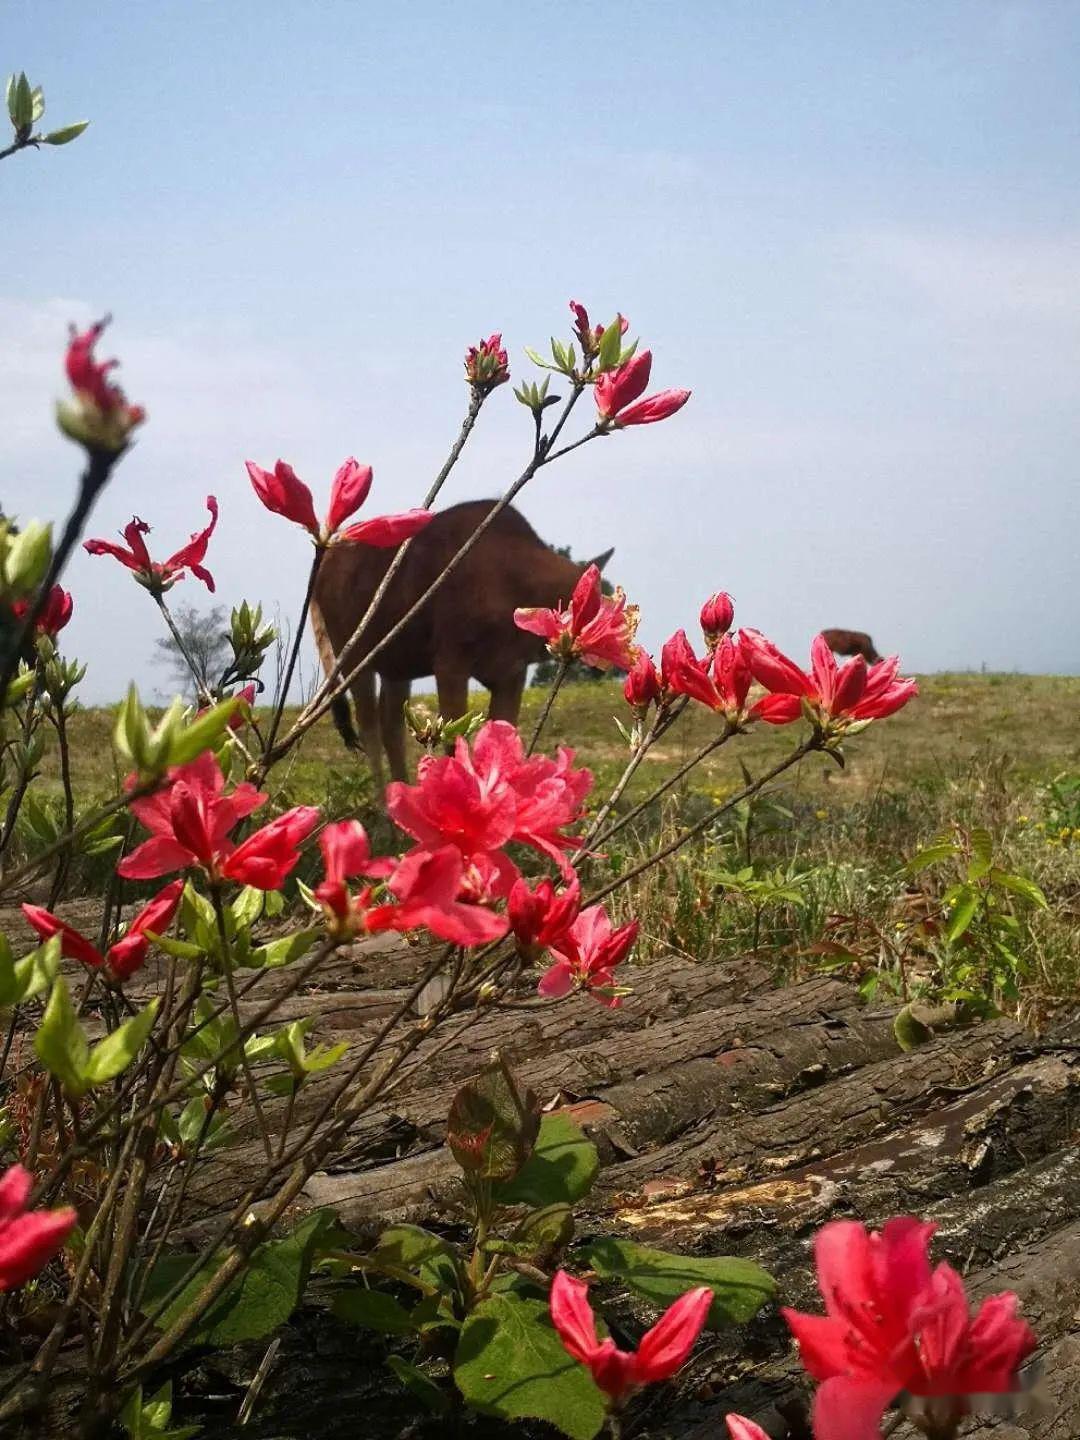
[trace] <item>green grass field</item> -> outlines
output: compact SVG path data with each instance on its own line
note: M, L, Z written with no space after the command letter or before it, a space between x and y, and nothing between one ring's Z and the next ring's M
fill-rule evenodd
M945 673L924 678L917 701L848 743L845 768L814 755L752 804L728 813L698 842L613 897L612 909L643 921L639 959L675 950L704 960L753 948L772 956L785 974L823 965L855 975L867 988L941 996L984 992L1037 1018L1080 992L1080 678ZM603 865L619 870L635 863L743 786L742 767L760 774L791 748L801 727L757 727L714 754L604 847ZM379 841L392 842L385 820L380 820L365 762L344 749L327 721L273 775L275 799L321 803L332 813L362 813ZM627 750L612 717L627 718L618 684L588 683L564 688L545 732L544 748L571 744L595 774L601 802L626 763ZM1015 888L982 905L963 944L947 945L943 937L951 914L949 885L963 879L975 831L991 837L994 870L1037 884L1046 897L1045 909ZM80 806L112 792L119 774L111 747L112 713L102 709L80 712L72 725L73 773ZM623 799L622 811L647 795L716 733L715 719L693 706L648 756ZM902 864L944 831L953 834L965 852L911 877ZM521 727L528 735L546 692L528 691ZM49 759L44 772L50 790L59 787Z

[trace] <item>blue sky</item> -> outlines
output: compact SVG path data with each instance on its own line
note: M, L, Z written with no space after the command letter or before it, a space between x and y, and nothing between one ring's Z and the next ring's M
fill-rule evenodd
M6 242L0 285L0 500L16 512L61 515L72 496L78 455L51 426L66 320L113 311L110 347L151 420L97 510L90 533L108 535L138 511L164 555L202 523L208 491L223 507L210 562L226 605L244 596L294 610L309 556L301 535L257 506L242 461L286 457L320 494L347 453L376 466L372 508L415 504L453 439L467 397L459 368L466 343L501 328L517 379L531 373L521 347L567 331L570 296L604 318L620 307L654 353L655 384L692 387L691 404L672 421L589 446L536 479L521 507L545 537L585 555L615 545L611 573L643 607L642 639L655 646L719 586L735 594L739 616L799 655L822 626L862 627L916 671L966 666L1076 673L1080 344L1079 7L1065 3L718 3L507 6L329 3L7 4L0 69L24 68L44 86L53 124L89 116L92 128L67 150L17 156L0 167ZM152 604L111 561L81 556L68 575L78 603L68 648L90 662L87 698L111 698L147 666L157 628ZM527 457L530 421L506 387L494 397L445 500L498 494ZM191 580L173 594L201 604L206 594Z

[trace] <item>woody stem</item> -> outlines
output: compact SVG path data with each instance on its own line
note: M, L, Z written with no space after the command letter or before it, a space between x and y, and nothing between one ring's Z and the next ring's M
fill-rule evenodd
M264 753L270 752L275 740L294 674L318 575L324 554L323 548L317 544L310 570L306 589L288 662L281 683L264 747Z
M570 659L563 657L560 662L526 751L526 756L531 756L534 751L554 705L555 700L563 684L569 669Z
M48 571L0 674L0 697L6 696L8 688L17 671L22 651L35 632L37 624L46 606L50 592L59 579L81 534L92 507L108 480L119 455L95 450L89 452L88 463L80 479L80 489L76 503L67 519L60 543L54 552Z
M213 704L213 697L208 687L205 674L201 672L178 628L162 595L152 591L153 597L179 651L195 683L198 701L202 704Z

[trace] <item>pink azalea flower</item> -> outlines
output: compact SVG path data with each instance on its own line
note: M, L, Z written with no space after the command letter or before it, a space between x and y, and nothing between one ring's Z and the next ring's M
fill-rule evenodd
M580 883L574 872L569 882L562 891L557 891L551 879L542 879L532 890L523 878L516 881L508 897L508 917L519 951L528 958L533 958L547 948L564 940L579 915L581 902Z
M114 359L99 363L94 356L95 345L108 323L107 317L80 334L72 325L65 360L65 370L74 394L74 402L60 406L59 417L61 426L69 436L91 449L119 453L127 446L132 431L146 419L143 407L129 404L122 389L111 380L110 373L119 363Z
M597 1386L605 1393L612 1405L618 1406L632 1393L646 1385L668 1379L683 1367L706 1320L714 1296L708 1287L699 1287L686 1292L666 1310L657 1323L645 1333L635 1351L620 1351L611 1338L598 1339L595 1316L588 1301L588 1286L560 1269L553 1279L549 1300L552 1323L567 1353L588 1367Z
M84 549L91 555L109 554L135 573L135 579L154 594L161 594L183 578L187 569L203 582L212 594L215 588L213 577L203 564L210 539L218 521L218 505L214 496L207 496L206 504L211 516L210 523L202 530L193 534L188 543L163 562L152 561L142 536L150 533L150 526L136 516L122 531L127 547L101 539L91 539L84 542Z
M465 357L465 379L481 395L487 395L495 388L509 380L510 374L507 350L503 347L501 333L495 332L488 338L467 349Z
M321 525L316 515L311 491L286 461L278 460L273 471L266 471L252 461L247 461L247 470L255 493L268 510L294 522L309 532L318 545L325 545L335 538L342 542L362 543L380 547L396 546L425 527L433 517L433 512L420 509L379 517L341 529L342 525L361 507L367 498L373 482L373 469L350 458L340 466L333 479L326 520Z
M745 712L745 704L752 681L752 675L740 643L727 634L722 635L714 645L711 656L700 661L695 655L684 632L679 630L664 647L664 670L668 685L673 693L685 694L716 712L725 715L734 725L756 717L761 713L762 701Z
M214 879L229 879L264 890L278 889L299 860L299 846L319 822L318 808L297 806L260 829L238 846L228 837L237 824L265 803L267 797L245 781L226 795L224 778L214 754L207 752L194 761L171 772L167 785L152 795L131 802L131 810L152 835L119 863L117 873L127 879L149 879L181 869L200 867Z
M147 932L157 935L164 934L171 924L181 900L184 884L180 878L164 888L142 908L132 921L126 933L103 954L89 939L46 909L28 904L21 907L26 920L43 941L58 935L62 937L61 952L64 957L77 960L93 969L104 969L110 979L119 984L128 979L142 967L148 955L150 943Z
M36 633L54 638L70 621L73 611L73 597L58 584L52 587L35 626ZM30 600L19 600L12 605L12 612L17 620L25 620L34 607L34 602Z
M637 919L614 929L603 905L594 905L582 911L563 936L549 945L555 962L544 974L538 985L539 993L549 998L561 998L575 989L585 989L609 1009L621 1006L621 996L609 993L616 985L614 971L632 948L640 927Z
M771 694L755 708L768 723L787 724L801 717L805 700L822 722L834 728L863 720L883 718L895 713L919 692L915 679L898 678L899 658L893 655L868 667L860 655L840 667L822 634L813 640L811 671L805 673L757 630L740 630L740 645L754 678Z
M579 843L564 830L580 818L584 798L593 783L589 770L573 768L574 751L561 748L555 761L539 755L526 759L519 732L505 721L489 721L481 728L470 747L465 738L458 739L453 757L425 757L420 761L416 786L391 781L386 790L387 810L394 822L429 852L452 844L467 862L483 854L498 868L497 892L506 895L519 875L502 848L512 841L527 844L564 864L563 852Z
M16 1164L9 1168L0 1180L0 1292L10 1291L21 1286L38 1274L61 1249L77 1222L77 1213L73 1207L50 1210L28 1211L27 1205L33 1185L33 1177L23 1166Z
M657 422L670 416L685 405L691 394L690 390L668 390L640 400L648 384L651 372L652 356L649 350L637 352L620 366L599 376L594 384L598 423L616 428Z
M519 608L514 611L515 624L521 629L545 638L551 655L566 661L576 658L593 667L605 670L615 666L621 669L631 669L640 649L634 641L639 619L638 606L627 605L624 592L618 588L612 596L604 596L601 589L600 573L596 565L589 565L576 585L568 609Z
M814 1401L813 1423L816 1440L877 1440L883 1411L903 1392L928 1402L941 1433L949 1433L967 1413L972 1395L1007 1393L1016 1388L1018 1368L1038 1343L1032 1330L1016 1316L1017 1298L1008 1292L989 1297L972 1318L961 1277L946 1263L932 1270L927 1249L935 1227L906 1216L889 1220L878 1234L853 1221L830 1222L819 1231L815 1243L818 1283L827 1311L823 1317L786 1309L782 1311L798 1344L803 1365L820 1384Z

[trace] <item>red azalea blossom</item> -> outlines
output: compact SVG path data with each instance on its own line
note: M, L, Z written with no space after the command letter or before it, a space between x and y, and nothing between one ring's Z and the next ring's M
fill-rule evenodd
M52 587L35 625L35 632L54 638L69 622L73 612L73 597L58 584ZM33 609L35 602L28 600L19 600L12 605L12 611L16 619L25 620Z
M501 333L497 332L467 349L465 357L465 379L480 395L486 395L499 385L508 381L510 377L507 351L503 348Z
M163 562L152 561L142 536L150 533L150 526L136 516L122 531L127 547L101 539L91 539L84 542L84 549L91 555L109 554L135 573L137 581L158 596L183 578L187 569L203 582L212 594L215 589L213 577L203 564L210 539L218 521L218 505L215 497L211 495L205 500L212 519L204 529L193 534L188 543Z
M373 469L349 458L340 466L333 479L326 521L321 526L316 515L311 491L286 462L279 460L271 473L251 461L247 461L247 470L256 494L267 509L296 523L309 532L319 545L326 545L333 539L382 547L396 546L425 527L433 517L433 511L417 509L361 522L342 530L341 525L363 505L372 487Z
M577 582L568 609L519 608L514 611L514 620L519 629L542 636L547 642L549 653L566 662L576 657L594 668L605 670L614 666L627 670L634 664L639 648L634 641L639 619L638 606L627 605L624 592L618 588L612 596L603 596L598 566L590 565Z
M970 1396L1007 1393L1017 1388L1017 1371L1038 1342L1032 1330L1016 1314L1016 1295L1004 1293L987 1298L972 1319L961 1278L947 1263L932 1270L927 1247L936 1227L905 1216L889 1220L878 1234L853 1221L829 1222L818 1232L815 1243L818 1284L825 1303L825 1316L809 1315L789 1309L782 1311L798 1344L803 1365L820 1384L814 1401L813 1424L816 1440L877 1440L883 1411L901 1394L927 1399L939 1433L948 1433L967 1413Z
M740 1415L729 1414L726 1419L730 1440L771 1440L764 1430L754 1422Z
M614 970L632 948L640 927L636 919L614 930L603 905L594 905L582 911L563 937L549 946L556 962L542 975L537 992L549 998L561 998L575 989L585 989L609 1009L621 1006L621 996L607 993L616 985Z
M730 596L725 592L715 592L704 604L700 613L700 624L710 653L719 641L730 629L734 616L734 604Z
M645 650L641 649L627 675L623 688L624 699L636 715L643 716L653 702L659 700L663 692L663 688L661 677L652 659Z
M664 646L664 677L672 692L686 695L727 718L733 725L762 714L763 700L745 712L745 703L753 678L740 642L726 634L719 638L710 657L700 660L695 656L684 631L679 630Z
M385 793L388 815L427 852L452 844L467 862L485 854L498 868L498 894L507 894L517 877L517 869L502 850L511 841L524 843L564 864L563 852L579 843L563 831L580 818L584 798L593 783L589 770L573 768L574 751L560 748L556 761L540 755L527 758L517 729L505 721L490 721L480 728L471 746L464 738L457 739L454 756L421 758L416 786L391 781Z
M60 422L67 434L91 448L119 453L127 444L132 430L145 420L145 412L142 407L130 405L123 392L108 376L118 363L114 358L101 363L94 358L94 348L108 321L107 317L80 334L72 325L65 361L66 374L75 394L75 404L60 406Z
M813 640L811 672L807 674L755 629L740 630L740 647L755 678L771 693L754 708L764 720L773 724L787 724L800 718L807 704L823 724L835 729L860 721L887 717L903 707L919 692L915 679L898 677L899 659L893 655L869 667L860 655L840 667L822 634Z
M425 928L438 938L463 946L485 944L503 937L510 926L506 918L484 907L504 891L501 868L493 858L479 854L467 863L456 845L447 845L435 850L416 848L399 861L387 886L398 902L374 908L367 914L367 928L403 931Z
M103 955L89 939L46 909L28 904L21 907L26 920L43 940L61 935L61 953L64 957L78 960L92 969L103 969L113 981L120 984L141 969L146 960L150 944L147 932L157 935L164 934L171 924L181 900L184 884L181 878L164 887L135 917L123 937L112 945Z
M563 941L579 915L581 902L580 883L575 872L564 888L558 892L550 879L544 878L532 890L523 878L516 881L508 897L508 917L519 951L531 960L544 950Z
M651 372L652 356L649 350L637 353L617 368L599 376L595 383L598 423L619 428L631 425L652 423L666 418L682 407L690 397L690 390L670 390L639 400L648 384Z
M9 1168L0 1179L0 1293L20 1287L35 1276L61 1249L77 1222L77 1213L72 1206L54 1210L29 1211L27 1205L33 1186L33 1177L23 1166L16 1164Z
M574 317L574 332L581 345L586 362L595 357L606 328L602 325L591 326L588 313L584 305L572 299L568 305ZM629 321L619 313L617 317L621 335L625 335L629 327Z
M549 1303L552 1323L567 1353L588 1367L595 1382L615 1406L640 1387L670 1378L684 1365L707 1318L714 1294L707 1286L691 1289L674 1302L641 1340L636 1350L628 1352L619 1350L612 1339L598 1340L595 1317L588 1300L588 1286L560 1269L553 1278Z
M387 858L377 859L372 857L366 829L358 821L346 820L327 825L319 835L319 845L323 856L324 879L313 892L322 904L332 925L341 933L352 934L366 929L365 918L371 891L369 886L354 895L346 881L359 876L383 879L393 871L394 862Z
M230 879L262 889L278 889L299 859L298 846L317 825L320 811L313 807L295 807L254 833L237 847L228 837L239 821L264 804L267 797L245 781L226 796L224 778L214 755L208 751L195 761L171 771L167 785L151 796L132 801L131 810L152 835L119 863L116 872L126 879L148 879L198 865L214 879Z

